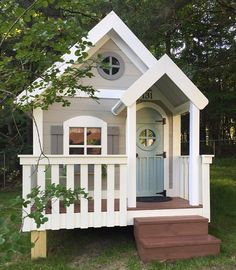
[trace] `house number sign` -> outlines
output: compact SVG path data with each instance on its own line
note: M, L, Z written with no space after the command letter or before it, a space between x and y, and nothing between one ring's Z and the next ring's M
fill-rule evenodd
M142 96L142 99L147 100L151 100L152 98L152 90L150 90L146 91Z

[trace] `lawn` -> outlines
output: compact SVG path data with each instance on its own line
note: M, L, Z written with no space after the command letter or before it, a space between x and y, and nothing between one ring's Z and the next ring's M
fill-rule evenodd
M23 233L21 241L23 254L16 254L12 260L6 263L0 265L0 270L48 270L54 269L59 270L88 269L99 269L103 270L128 269L133 270L140 269L158 269L192 270L199 269L230 270L236 269L236 159L225 159L223 160L215 160L211 170L211 213L212 221L210 227L210 233L218 237L222 240L221 254L216 257L199 258L185 261L180 261L173 263L157 263L143 264L139 259L136 250L133 235L132 227L124 228L112 228L81 230L65 230L49 232L48 250L49 254L47 260L38 260L31 263L30 256L30 247L29 234ZM5 192L0 192L0 205L6 205L20 192ZM14 226L10 230L17 230Z

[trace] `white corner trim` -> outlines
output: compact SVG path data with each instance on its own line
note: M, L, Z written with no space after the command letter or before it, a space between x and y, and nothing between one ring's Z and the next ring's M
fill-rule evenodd
M41 108L37 108L33 110L33 148L33 155L35 155L39 156L41 153L42 152L41 149L43 150L43 111Z
M101 155L106 155L107 153L107 123L101 119L96 117L88 116L77 116L79 117L75 117L68 120L63 123L63 132L64 136L63 137L63 141L64 155L69 155L69 128L72 127L100 127L102 131L101 138Z

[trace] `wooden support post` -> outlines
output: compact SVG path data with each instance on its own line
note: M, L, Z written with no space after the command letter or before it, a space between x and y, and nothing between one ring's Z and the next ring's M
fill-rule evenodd
M31 248L31 259L46 258L47 250L47 242L46 231L32 231L31 234L31 242L34 243L34 247Z
M212 155L203 155L201 159L201 170L202 188L201 186L202 194L202 198L203 212L203 216L207 218L209 218L208 219L210 223L210 165L212 162Z
M126 133L126 151L128 158L128 207L136 207L136 103L134 103L134 104L128 107L127 108L127 114Z
M199 125L200 127L199 118L200 118L199 114L199 109L192 103L190 103L190 133L189 138L190 136L189 149L189 201L190 205L195 206L199 205Z

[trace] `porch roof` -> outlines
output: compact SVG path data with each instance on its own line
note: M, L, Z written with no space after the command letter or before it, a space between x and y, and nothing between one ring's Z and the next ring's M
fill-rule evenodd
M136 81L127 89L121 97L119 102L114 106L112 110L114 114L118 114L127 106L131 106L135 102L149 89L151 89L156 92L159 97L167 106L174 114L178 114L189 110L189 102L193 103L197 108L201 110L208 104L208 100L203 94L183 72L169 57L165 54L148 70Z

